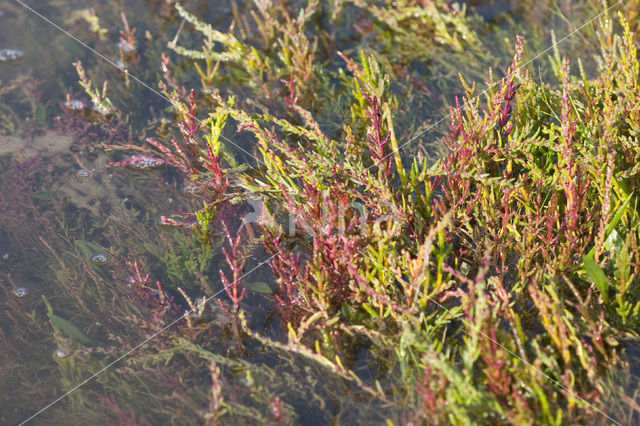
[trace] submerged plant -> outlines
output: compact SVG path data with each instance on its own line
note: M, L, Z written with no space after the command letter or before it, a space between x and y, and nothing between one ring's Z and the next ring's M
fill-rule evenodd
M175 11L186 23L168 47L192 64L200 89L186 89L184 71L163 55L161 92L170 100L169 124L133 143L107 146L142 153L107 165L162 165L176 193L180 206L160 212L161 223L188 229L162 229L161 242L137 244L153 261L145 268L136 260L119 261L126 286L100 293L100 310L125 293L134 295L110 326L134 330L128 338L108 333L99 352L95 340L49 305L49 318L60 346L60 364L67 377L100 362L90 354L110 356L135 347L135 338L151 342L101 383L94 400L77 397L78 408L101 404L122 421L142 422L153 416L114 396L121 384L128 394L148 397L144 381L172 392L150 402L160 415L176 416L177 407L210 424L238 421L285 424L304 418L308 406L323 420L347 402L362 401L336 419L395 423L516 424L588 423L596 418L629 423L638 418L635 348L639 342L640 311L637 196L639 72L635 33L622 15L618 35L608 14L601 21L597 75L590 75L579 60L574 67L556 51L550 60L556 81L538 82L523 65L524 38L516 38L513 60L501 79L489 72L489 88L483 93L461 76L463 93L450 108L449 129L441 139L444 154L436 161L424 155L401 156L399 139L408 140L423 127L404 115L416 93L430 100L427 82L403 68L403 61L436 61L425 47L434 40L459 53L478 40L463 8L441 1L353 1L254 1L249 13L223 32L176 3ZM87 288L68 282L103 282L104 270L86 263L86 256L69 255L56 258L72 299L87 311ZM331 19L339 33L344 19L361 35L372 34L370 51L336 51L328 33L313 30L314 20ZM262 256L263 248L275 282L249 285L250 261ZM78 64L82 87L95 103L113 107L106 94L95 89ZM244 147L225 138L232 131L254 144L252 165L239 165ZM122 43L136 47L134 33L123 16ZM262 209L250 222L239 217L257 199ZM201 49L189 48L190 30L203 39ZM187 320L173 329L167 327L183 316ZM268 319L256 318L266 304ZM144 175L145 183L166 181ZM103 266L117 270L117 260Z
M366 138L354 133L345 139L333 139L323 133L311 114L296 104L291 81L284 105L303 125L266 113L253 114L215 97L219 109L256 137L264 167L259 175L246 175L245 189L258 194L272 210L281 209L297 218L295 232L288 236L275 221L264 223L264 245L273 255L272 267L278 282L277 298L280 314L289 332L285 342L275 342L244 326L247 333L264 344L314 360L376 398L397 402L396 418L492 422L502 418L514 423L569 421L582 422L595 413L615 417L630 408L602 404L614 395L623 396L625 379L611 377L606 370L629 368L620 347L635 332L637 300L630 293L632 253L625 250L622 267L614 247L635 245L634 181L634 144L635 115L631 112L640 94L633 90L638 73L633 37L625 20L621 18L624 35L604 34L603 63L599 79L571 78L568 61L553 63L560 86L538 85L521 66L524 42L518 38L515 57L503 80L481 97L475 97L475 87L463 82L467 96L453 108L446 157L430 167L425 159L408 164L397 155L392 106L384 100L385 75L373 58L349 65L355 76L353 118L344 128L368 128ZM387 365L367 384L343 362L356 335L368 342L370 356ZM614 282L607 276L617 269L620 280ZM379 380L390 384L392 390L383 391ZM227 292L236 285L227 280Z

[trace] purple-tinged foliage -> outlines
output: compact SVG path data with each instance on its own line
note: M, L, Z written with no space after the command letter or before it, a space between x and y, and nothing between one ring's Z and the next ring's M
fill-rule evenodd
M303 30L320 3L314 1L294 19L287 8L260 6L254 18L270 49L261 49L202 22L178 4L177 13L204 36L202 52L170 44L176 52L197 62L203 92L187 91L171 73L169 57L163 57L163 93L171 100L178 127L146 140L163 160L201 188L202 210L178 214L164 223L197 229L207 249L222 243L228 271L219 271L223 287L232 304L219 302L233 318L235 349L249 339L323 369L331 378L371 398L374 404L388 404L393 421L527 424L592 421L596 415L637 417L636 397L627 397L625 387L633 388L629 354L640 320L638 217L635 210L640 154L635 142L640 127L637 50L629 24L622 18L623 36L614 36L610 25L601 29L602 65L597 79L572 77L568 61L552 60L559 83L537 83L522 66L524 41L517 38L514 58L504 78L480 96L462 78L465 94L451 110L449 131L442 141L448 150L438 162L400 156L395 130L403 120L402 104L390 89L389 58L362 53L357 61L342 54L340 81L351 93L339 92L344 122L333 128L321 120L321 95L311 89L325 78L316 60L314 38ZM234 397L222 366L233 361L214 353L216 323L200 317L168 338L157 339L155 361L174 362L178 348L210 368L212 387L203 419L213 422L230 415L225 404ZM398 38L425 30L424 25L405 32L406 20L415 25L428 20L436 38L458 51L466 28L442 2L399 2L393 10L378 2L351 1L350 6L365 11L357 29L374 35L377 22L402 30ZM253 329L244 318L252 297L242 283L246 260L260 243L267 249L276 283L271 300L286 336ZM151 289L150 277L135 271L154 314L128 317L147 336L165 324L172 304L161 286ZM234 156L221 149L220 138L230 116L236 129L256 139L257 166L236 166ZM222 208L258 198L265 206L253 236L246 227L234 237ZM246 86L224 90L239 97L223 96L213 83L230 68ZM269 393L267 417L281 423L284 406ZM414 49L390 57L413 58L421 51ZM86 91L92 93L90 82L81 79Z
M367 135L370 144L369 146L370 152L375 164L385 177L388 178L391 172L392 160L385 155L385 147L388 143L391 136L391 132L387 132L386 136L383 136L382 125L382 114L380 102L376 96L371 97L361 88L363 94L370 106L367 112L372 124L372 132Z
M240 246L243 240L240 232L233 238L226 222L222 221L221 225L230 248L223 247L223 253L228 266L232 274L230 280L225 273L220 269L220 278L224 288L232 303L232 308L230 311L221 300L220 305L232 315L237 316L240 308L240 305L246 294L246 288L240 289L241 282L244 270L246 259L245 255L241 251Z

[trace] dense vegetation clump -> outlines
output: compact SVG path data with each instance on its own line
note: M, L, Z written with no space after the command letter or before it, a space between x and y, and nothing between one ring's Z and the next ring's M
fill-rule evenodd
M512 63L499 78L491 71L484 92L460 75L462 91L448 111L448 129L437 129L438 143L428 149L411 147L427 141L429 125L407 112L434 103L433 87L405 64L437 61L425 44L437 41L436 49L482 52L473 21L457 3L421 1L373 2L338 0L296 6L286 2L256 1L249 18L236 12L238 27L220 31L177 2L174 11L186 24L168 45L176 58L163 54L160 91L172 105L168 122L154 123L142 143L103 143L110 150L145 154L107 164L133 167L143 158L168 168L190 199L160 214L166 232L154 242L138 243L112 268L116 277L127 280L132 305L126 318L112 320L113 330L134 326L138 339L152 339L111 378L104 378L92 398L73 400L80 406L103 405L121 420L140 421L146 415L114 397L126 382L127 392L146 393L132 376L173 388L171 406L152 401L158 413L185 409L211 425L235 421L284 424L310 421L305 409L319 412L317 421L354 419L397 424L487 424L630 423L638 419L636 346L640 343L640 217L638 211L640 148L640 65L635 31L621 13L616 22L604 13L594 39L599 49L595 65L587 71L579 59L563 59L556 48L550 56L551 77L540 82L524 62L525 39L516 37ZM137 344L110 331L105 346L80 342L87 337L53 313L52 302L44 298L59 345L75 342L79 347L59 361L63 369L78 368L81 357L105 355L97 364L106 364ZM125 119L103 91L96 90L78 61L81 84L96 108L81 117L104 131ZM134 32L123 15L121 59L136 65ZM334 50L333 40L345 36L353 25L363 37L361 47L345 52ZM79 241L76 262L101 248ZM333 34L319 30L322 21L332 22ZM156 267L132 259L146 257L157 262ZM69 268L69 259L57 257L59 268ZM470 68L486 65L487 58L474 60ZM254 272L268 264L272 275ZM445 77L435 85L452 83Z

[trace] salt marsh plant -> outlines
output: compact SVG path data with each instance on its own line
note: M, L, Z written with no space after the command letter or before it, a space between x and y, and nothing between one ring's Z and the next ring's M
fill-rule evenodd
M638 420L637 360L632 355L640 342L639 245L637 201L640 117L640 93L636 30L624 17L603 16L593 41L598 47L595 72L555 51L548 58L552 77L540 82L525 65L526 40L514 37L511 66L484 74L490 88L482 93L471 79L459 76L460 95L450 105L447 130L438 129L439 147L401 155L402 142L419 135L425 124L406 112L417 105L427 111L436 98L433 82L413 72L407 61L439 63L440 51L456 55L483 50L474 19L462 8L443 1L290 1L253 1L244 14L233 8L234 24L224 31L200 19L187 4L175 4L174 12L185 23L168 45L174 57L162 54L160 91L170 101L166 122L145 127L141 144L112 138L101 146L160 158L176 189L188 188L178 207L161 213L163 224L176 227L151 240L137 233L129 251L113 248L112 275L129 285L89 295L86 286L67 285L79 307L96 298L102 311L117 294L130 298L112 319L98 351L53 326L57 344L68 346L59 361L66 383L148 338L153 340L101 381L90 396L76 397L74 406L85 413L100 405L123 423L165 418L213 424L235 421L284 424L312 419L324 422L359 420L397 424L577 424L611 420L627 424ZM106 270L85 263L80 253L57 257L58 269L78 282L104 283ZM76 65L81 85L94 104L113 107L105 91L96 90L81 65ZM129 124L123 110L95 122L101 130ZM122 46L143 48L123 14ZM256 257L269 264L271 276L243 276ZM240 218L258 199L262 208L250 223ZM151 410L139 410L129 395L147 400ZM472 76L491 58L471 60ZM183 315L187 320L156 336L158 331ZM134 165L139 156L112 161L111 165ZM164 178L146 174L147 189ZM129 338L118 337L117 329L132 328ZM344 42L354 29L360 44ZM167 390L162 397L148 391L155 387ZM332 31L320 30L323 21L332 22ZM124 238L112 229L113 240Z
M281 63L202 22L179 6L177 11L209 40L219 40L229 51L220 54L253 77L265 70L285 83L281 109L236 105L205 84L215 111L234 120L238 129L256 137L260 171L243 175L239 187L262 199L268 211L261 222L263 243L274 258L270 263L276 278L275 300L287 337L278 341L261 335L242 322L246 334L270 347L311 359L378 400L393 403L393 421L473 423L587 422L595 414L620 418L634 412L627 394L630 365L625 349L636 339L640 302L632 289L636 274L636 150L638 61L634 37L625 18L620 17L621 35L614 34L612 20L605 16L600 32L601 66L597 78L589 78L579 62L574 74L568 60L550 57L557 82L538 84L521 66L525 40L517 39L514 60L501 81L489 81L492 89L477 96L475 85L462 80L465 94L452 109L450 129L444 140L448 154L435 164L423 157L410 160L400 157L394 124L397 102L389 90L389 79L376 54L345 59L352 96L351 113L338 137L326 134L309 109L315 106L305 95L316 69L309 39L291 36L292 29L282 24ZM366 380L354 372L353 351L363 341L376 372ZM298 219L296 232L290 236L276 218L282 211ZM206 62L214 43L205 44L203 56L172 46L177 52ZM260 28L274 34L280 29L262 17ZM318 3L312 2L297 19L309 19ZM348 210L356 202L363 205L366 217ZM376 6L358 4L379 18L383 14Z

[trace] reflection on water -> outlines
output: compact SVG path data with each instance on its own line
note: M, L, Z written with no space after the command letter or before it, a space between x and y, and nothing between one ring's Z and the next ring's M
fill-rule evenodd
M215 374L197 367L214 362L223 367L223 388L244 420L258 424L272 420L276 402L266 390L277 393L286 404L278 409L304 424L355 421L381 422L390 410L327 374L311 361L295 360L276 352L266 352L240 336L236 325L213 299L205 310L203 299L222 290L218 271L228 267L221 249L228 243L221 238L208 248L188 230L161 226L160 216L179 215L200 208L197 197L205 190L157 158L141 153L127 157L118 152L117 146L138 146L148 136L165 133L174 120L166 101L144 88L14 2L0 2L0 163L0 377L0 424L17 424L108 365L108 369L34 420L45 425L116 421L120 423L201 423L208 411ZM409 53L389 68L399 76L410 75L420 96L406 101L398 138L407 140L442 118L460 90L457 75L462 69L470 79L483 79L487 68L503 69L510 56L510 44L499 40L520 31L530 35L530 50L548 45L550 27L563 34L575 29L557 20L551 1L466 1L480 39L477 45L443 57ZM117 62L120 48L129 54L131 49L119 39L124 26L119 11L124 10L140 47L140 59L128 71L154 88L161 70L161 56L180 25L168 1L53 1L28 3L97 50ZM359 16L346 19L334 28L328 18L318 21L318 29L334 35L333 45L320 46L330 64L338 51L355 56L359 47L389 49L366 20ZM285 333L274 316L270 269L263 266L246 278L250 293L245 301L251 326L276 340ZM251 29L246 22L250 2L191 1L188 8L222 29L234 22L249 38ZM80 90L72 62L82 60L94 83L108 81L109 97L119 112L114 118L97 118L88 111L91 100ZM354 344L352 367L372 383L376 378L376 365L370 365L365 342ZM439 152L433 143L446 122L421 136L405 154ZM248 206L230 204L219 215L234 232L240 228ZM330 108L317 111L321 125L339 132L341 123ZM571 16L589 16L589 2L579 2L583 8L560 1L559 10ZM157 334L193 306L198 305L198 314L168 331ZM268 258L256 247L244 270L250 270ZM190 61L176 63L177 72L189 73ZM237 139L241 147L253 151L251 139ZM240 151L235 153L240 163L253 161ZM225 84L233 84L233 70L223 76ZM392 387L392 380L380 376L381 386ZM183 32L180 42L196 43ZM580 43L580 38L563 46L563 50ZM139 350L136 345L148 339L149 343ZM127 359L110 366L125 353Z
M21 58L24 56L24 52L20 51L20 50L4 48L5 49L0 49L0 62L6 62L16 60Z

